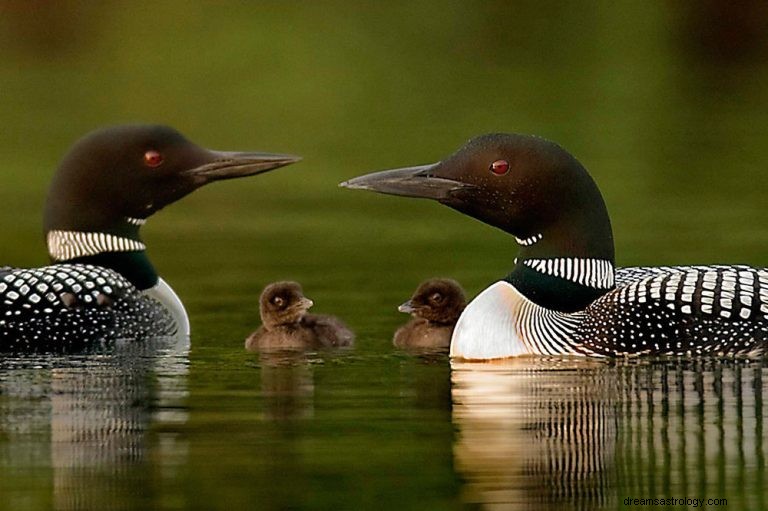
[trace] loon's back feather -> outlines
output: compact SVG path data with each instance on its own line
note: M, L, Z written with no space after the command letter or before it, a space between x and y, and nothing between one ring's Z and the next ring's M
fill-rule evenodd
M168 310L160 303L144 294L119 273L107 268L84 264L58 264L39 268L27 269L2 268L0 275L0 349L61 349L91 345L96 342L124 338L137 338L175 334L177 326Z
M705 266L643 267L619 268L616 272L616 288L598 299L586 309L586 315L575 333L576 341L593 353L608 355L630 355L643 354L666 355L704 355L708 354L759 355L768 348L768 270L744 266L713 265Z

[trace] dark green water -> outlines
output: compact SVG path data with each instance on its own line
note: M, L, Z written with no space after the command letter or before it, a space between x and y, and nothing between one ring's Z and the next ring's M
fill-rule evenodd
M101 124L142 121L170 123L202 145L223 149L257 149L302 154L305 162L254 179L217 183L160 213L143 229L150 255L161 274L181 295L192 320L191 346L126 346L101 355L0 358L0 509L444 509L475 507L494 509L624 509L624 498L728 498L727 509L766 509L765 363L720 362L620 364L535 360L451 367L448 358L411 356L391 348L391 334L405 318L395 310L421 280L435 275L457 278L472 296L509 270L516 248L512 238L434 203L339 190L335 183L366 171L438 160L478 133L501 131L533 132L558 141L586 164L603 191L613 220L618 264L734 263L768 266L767 152L768 112L766 14L758 7L742 16L701 7L699 3L563 2L395 2L353 5L339 2L181 3L129 8L126 3L0 2L0 265L45 265L40 219L47 181L70 142ZM243 340L258 324L257 295L265 283L288 278L300 280L318 312L339 314L359 335L354 351L265 360L242 349Z
M443 356L415 357L365 350L341 355L324 354L267 359L218 349L176 350L163 346L153 349L122 349L108 356L4 359L0 380L3 435L0 449L4 509L228 509L235 508L388 509L447 509L485 505L492 509L620 509L625 498L727 499L729 509L763 509L767 506L763 393L768 372L765 364L712 362L623 365L559 360L522 360L496 364L449 364Z

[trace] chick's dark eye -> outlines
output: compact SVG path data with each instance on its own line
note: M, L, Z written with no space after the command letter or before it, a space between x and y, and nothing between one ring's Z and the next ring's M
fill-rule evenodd
M436 303L440 303L443 299L442 295L439 293L435 293L430 296L430 300Z
M149 150L144 153L144 162L146 166L153 168L160 166L163 163L164 159L161 153L155 150Z
M493 162L490 166L490 170L497 175L502 175L506 174L509 170L509 163L505 160L498 160Z
M283 305L284 301L282 297L277 296L272 299L272 303L278 307Z

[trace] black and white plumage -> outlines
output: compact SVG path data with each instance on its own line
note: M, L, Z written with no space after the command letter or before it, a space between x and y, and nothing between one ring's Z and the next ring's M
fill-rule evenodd
M144 294L120 274L107 268L82 264L60 264L32 269L16 269L0 274L0 298L2 305L0 316L0 346L18 351L82 347L101 341L119 338L141 339L150 336L176 335L179 326L170 311L158 301Z
M113 340L189 334L189 322L183 305L172 289L158 275L148 257L139 232L141 227L152 214L209 182L258 174L298 161L296 156L266 153L210 151L195 145L172 128L150 125L128 125L102 129L85 136L72 147L57 169L46 200L44 225L48 254L54 264L43 268L21 269L4 267L0 269L0 350L31 351L88 347Z
M670 355L759 355L768 345L768 271L745 266L682 266L678 267L663 267L623 268L618 270L618 287L605 295L587 308L587 317L581 322L576 335L584 349L599 354L637 354L648 353Z
M497 282L480 294L468 307L473 314L460 319L457 329L462 328L464 349L492 358L522 355L636 356L641 355L698 356L706 355L727 356L735 355L757 356L762 354L768 344L768 271L744 266L687 266L683 267L651 267L619 268L616 272L617 287L601 296L583 310L572 312L554 311L532 302L507 281ZM500 313L505 313L505 320L499 321Z
M615 268L613 236L607 210L597 186L582 165L560 146L535 136L493 134L475 138L450 157L438 163L374 173L341 184L346 187L414 197L431 198L512 234L521 248L512 273L484 290L466 307L455 328L451 342L451 357L482 360L523 355L632 356L640 355L717 356L760 355L768 348L768 270L735 265Z

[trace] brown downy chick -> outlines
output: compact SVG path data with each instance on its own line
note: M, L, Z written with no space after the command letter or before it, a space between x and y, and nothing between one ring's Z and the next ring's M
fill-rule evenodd
M268 349L279 349L296 350L351 346L354 341L354 335L344 323L334 316L311 314L306 313L314 302L304 296L301 286L295 282L285 281L271 284L264 289L260 297L260 314L263 325L247 338L245 344L246 349L253 351Z
M393 340L394 345L401 348L448 348L455 325L465 306L466 301L463 289L454 279L430 279L420 284L414 293L411 299L399 306L398 311L411 314L415 318L397 330Z

